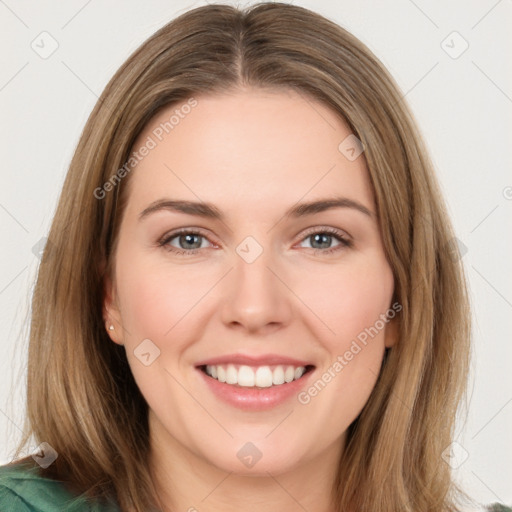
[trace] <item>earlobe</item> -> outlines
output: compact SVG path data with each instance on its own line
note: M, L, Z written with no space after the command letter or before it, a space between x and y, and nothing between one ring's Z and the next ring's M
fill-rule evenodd
M386 348L390 348L394 346L397 342L399 337L399 321L397 317L390 319L386 325L385 330L385 338L384 342Z
M116 343L123 346L122 331L123 333L121 318L119 310L117 306L117 296L112 281L109 276L105 275L103 283L103 314L105 327L110 338Z

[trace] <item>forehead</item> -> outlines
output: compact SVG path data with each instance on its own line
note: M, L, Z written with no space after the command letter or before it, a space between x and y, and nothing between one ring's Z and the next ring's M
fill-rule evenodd
M255 208L266 204L267 208L285 208L302 199L308 200L329 195L352 196L372 208L373 200L364 154L355 159L349 159L339 146L352 134L349 126L338 114L323 104L293 90L277 90L247 89L223 94L195 96L193 102L187 101L165 108L152 119L139 136L132 149L136 152L144 146L152 147L132 170L129 205L137 208L166 195L183 199L202 200L233 208L241 205L248 212L251 205Z

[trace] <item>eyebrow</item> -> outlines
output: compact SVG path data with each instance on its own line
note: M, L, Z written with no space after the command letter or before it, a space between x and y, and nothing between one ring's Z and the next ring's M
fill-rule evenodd
M174 200L167 198L163 198L153 202L139 214L139 221L151 214L158 211L165 210L177 212L218 220L223 222L225 218L224 214L213 204L205 202L199 202L184 200ZM329 198L323 199L310 202L297 204L288 209L285 215L287 217L298 218L318 213L336 208L349 208L358 211L371 218L375 218L375 214L362 204L357 201L344 197Z

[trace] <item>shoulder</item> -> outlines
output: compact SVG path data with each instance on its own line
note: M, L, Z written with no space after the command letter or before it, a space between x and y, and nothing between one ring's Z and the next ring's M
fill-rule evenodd
M68 490L62 482L44 477L41 473L38 464L25 460L6 465L0 466L0 511L7 510L11 512L38 512L42 510L49 512L108 512L116 510L102 508L95 506L83 496L75 496Z
M42 510L80 510L72 504L75 499L66 489L62 483L57 481L46 478L40 474L37 465L26 461L0 466L0 510L7 510L15 512L30 512Z

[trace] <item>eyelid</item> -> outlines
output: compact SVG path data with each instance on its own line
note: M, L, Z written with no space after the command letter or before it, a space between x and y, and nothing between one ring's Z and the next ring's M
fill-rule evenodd
M316 226L309 228L302 232L300 236L301 236L300 240L302 240L306 237L312 234L319 233L327 233L338 236L338 237L342 238L347 241L352 241L352 237L345 231L341 229L328 226L323 226L319 225L321 226Z
M204 229L196 227L188 227L184 228L179 228L166 233L161 237L157 241L158 245L163 246L176 237L183 234L196 234L201 236L207 240L214 245L217 245L210 240L210 236ZM187 251L187 252L191 252L195 250L194 249ZM177 249L178 251L181 249Z
M325 249L310 248L315 254L319 254L323 256L328 257L346 249L351 249L354 245L352 237L344 231L340 229L327 226L315 226L301 233L301 236L298 243L300 243L306 240L310 237L316 234L327 234L339 241L339 245Z

